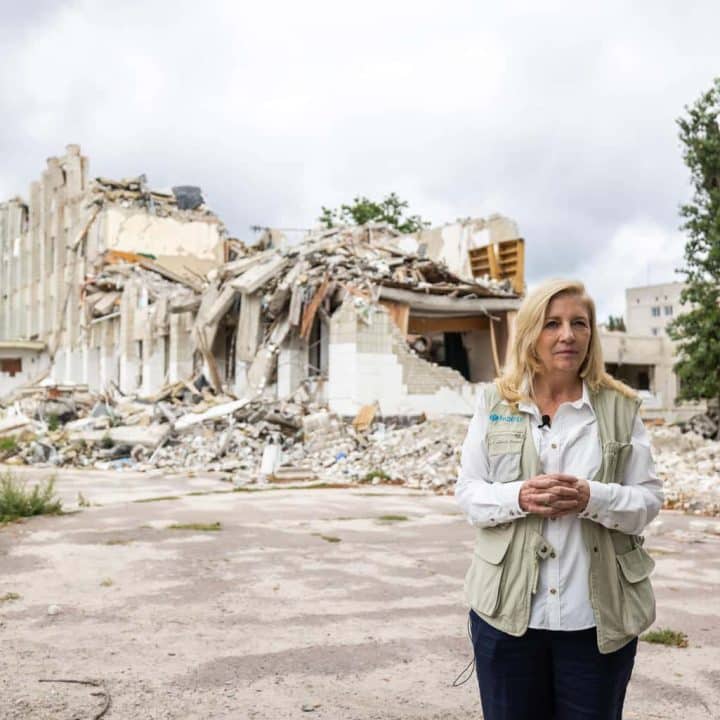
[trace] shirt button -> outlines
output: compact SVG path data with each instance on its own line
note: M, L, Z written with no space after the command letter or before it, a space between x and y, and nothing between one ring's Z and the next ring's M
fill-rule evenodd
M592 519L596 519L598 518L598 514L596 513L592 515Z
M551 446L552 449L557 449L557 445L556 443L552 443Z
M556 553L555 552L551 552L550 555L551 558L555 558L556 557Z
M556 594L557 590L554 588L552 588L548 591L552 594Z
M614 528L618 528L619 527L618 523L615 523L613 526Z

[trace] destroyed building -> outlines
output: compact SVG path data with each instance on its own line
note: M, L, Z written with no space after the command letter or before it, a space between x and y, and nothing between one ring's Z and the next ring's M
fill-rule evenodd
M115 181L100 178L88 182L87 160L73 144L62 158L51 158L41 180L31 185L29 204L17 198L0 205L0 358L14 372L0 374L6 392L8 380L83 384L95 392L114 386L123 393L150 396L169 384L201 378L215 390L239 397L283 398L301 390L341 415L353 415L362 407L375 402L383 415L471 413L476 382L494 377L502 363L522 289L522 243L513 222L501 217L460 221L412 235L401 235L385 225L315 231L294 247L247 246L228 239L220 220L205 206L198 188L150 189L144 177Z
M155 275L168 276L177 284L199 290L205 272L223 261L225 231L219 219L204 206L198 188L181 187L166 191L149 190L144 177L118 181L102 179L88 181L88 163L77 145L68 145L65 156L50 158L40 180L31 184L28 203L17 197L0 204L0 340L3 344L0 396L16 385L41 381L48 373L56 383L83 383L100 388L112 382L147 392L168 378L178 378L192 373L192 362L186 355L189 316L177 315L171 323L150 317L149 305L154 303L153 284L138 281L135 271L127 278L128 291L137 286L136 313L121 312L121 286L101 296L92 281L108 261L116 263L123 253L144 253L139 265L153 266Z

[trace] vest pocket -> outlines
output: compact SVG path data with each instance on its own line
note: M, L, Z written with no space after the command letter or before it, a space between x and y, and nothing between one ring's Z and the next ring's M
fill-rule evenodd
M487 436L490 477L492 482L509 482L517 480L520 475L521 456L524 437L524 431L507 430L505 431L492 432Z
M622 610L623 628L628 634L637 635L648 627L655 619L655 600L649 577L655 565L654 559L641 547L639 546L615 557L620 570L619 575L620 589L622 597Z
M478 612L490 616L495 615L498 609L499 599L499 593L505 557L516 527L515 522L507 526L491 528L482 528L478 529L475 549L472 563L466 575L465 582L465 589L467 601L472 608Z

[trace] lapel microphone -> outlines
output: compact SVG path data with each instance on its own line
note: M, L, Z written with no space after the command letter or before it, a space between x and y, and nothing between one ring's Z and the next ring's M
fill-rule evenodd
M551 426L551 419L549 415L545 414L541 416L542 422L543 423L538 426L538 428L543 429L541 428L546 427L550 428Z

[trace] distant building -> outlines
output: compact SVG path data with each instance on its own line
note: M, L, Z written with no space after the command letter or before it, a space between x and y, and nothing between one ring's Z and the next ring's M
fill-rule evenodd
M606 368L613 376L638 390L643 400L642 414L647 417L662 417L669 421L683 420L699 412L700 406L695 403L675 403L679 390L679 380L672 367L676 361L674 344L667 335L666 329L669 322L681 313L680 295L685 285L681 281L662 284L630 288L626 290L625 332L601 329L600 334Z
M682 282L672 282L663 284L630 288L626 289L626 315L625 320L628 333L634 335L665 336L668 323L674 319L680 312L680 295L684 287Z

